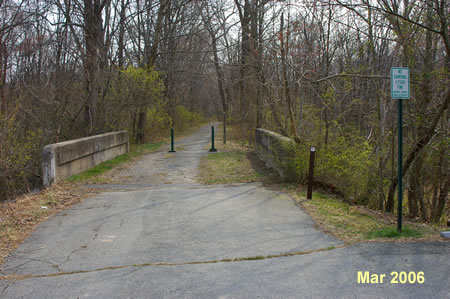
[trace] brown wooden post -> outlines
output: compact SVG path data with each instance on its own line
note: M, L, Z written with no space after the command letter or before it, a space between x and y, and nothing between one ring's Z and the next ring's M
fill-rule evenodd
M308 188L307 195L307 199L312 199L313 178L314 167L315 153L315 147L312 146L310 149L310 156L309 169Z

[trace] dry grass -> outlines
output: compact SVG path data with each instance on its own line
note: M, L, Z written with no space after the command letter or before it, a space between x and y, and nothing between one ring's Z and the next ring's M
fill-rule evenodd
M11 251L15 250L34 229L37 225L51 217L58 212L67 208L72 205L93 194L92 191L73 183L64 182L53 185L49 188L34 195L29 194L18 197L15 201L0 202L0 266L4 259Z
M209 154L201 159L199 169L199 173L197 177L197 182L205 184L229 184L236 183L263 182L278 181L277 177L270 169L266 168L265 163L260 160L256 155L251 145L246 141L239 141L242 136L250 137L244 134L249 131L245 128L230 126L227 127L227 143L223 145L223 126L219 125L216 131L215 138L215 148L219 151ZM210 143L203 148L207 151L211 145Z
M199 168L199 173L197 178L198 182L205 184L224 184L237 183L254 182L258 181L262 175L259 171L254 168L251 161L254 154L248 147L243 146L229 140L226 145L222 144L218 152L208 154L202 158Z

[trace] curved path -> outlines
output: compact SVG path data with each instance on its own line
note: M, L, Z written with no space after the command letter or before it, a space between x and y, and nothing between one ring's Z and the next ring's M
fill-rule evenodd
M110 184L97 185L103 192L57 215L40 226L2 265L2 275L7 275L7 280L0 280L0 297L111 298L199 297L350 297L364 295L373 296L422 297L433 294L433 297L449 297L449 243L385 244L362 244L346 247L339 241L316 229L312 220L289 196L278 191L269 190L257 184L203 186L194 182L200 158L208 154L210 126L204 126L192 135L176 142L176 153L170 154L165 150L145 156L127 167L110 173ZM393 271L425 271L426 284L392 285L387 277L383 284L357 284L357 271L373 271L389 275Z

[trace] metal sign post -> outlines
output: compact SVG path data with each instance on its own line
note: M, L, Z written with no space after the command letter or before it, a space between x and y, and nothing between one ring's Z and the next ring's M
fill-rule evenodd
M398 232L402 232L402 213L403 195L402 172L403 172L402 168L403 144L403 128L402 130L403 122L403 104L402 99L398 99L398 212L397 210L398 217L397 228Z
M398 219L397 228L398 232L402 232L402 215L403 193L402 174L403 170L402 166L403 146L403 99L410 99L410 76L408 68L397 67L393 67L391 70L391 95L392 99L398 99Z

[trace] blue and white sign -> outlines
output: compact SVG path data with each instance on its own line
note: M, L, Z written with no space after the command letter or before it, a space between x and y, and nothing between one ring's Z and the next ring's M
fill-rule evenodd
M392 67L391 70L391 95L392 99L410 99L410 76L409 69L404 67Z

